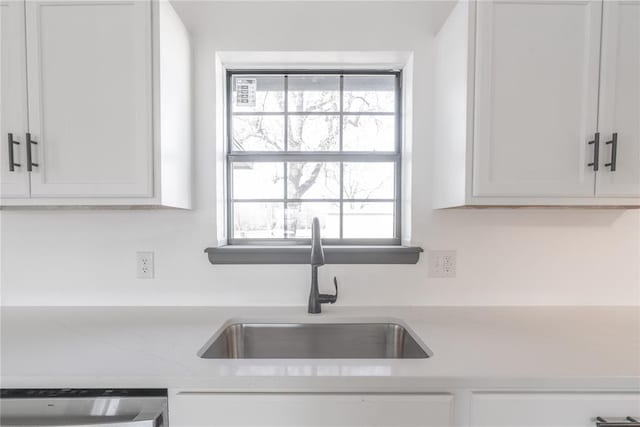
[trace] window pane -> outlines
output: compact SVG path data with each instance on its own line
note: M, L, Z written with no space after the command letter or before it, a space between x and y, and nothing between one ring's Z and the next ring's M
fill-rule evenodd
M246 75L233 74L230 79L229 103L230 109L228 128L231 134L231 168L228 186L230 203L231 229L228 234L236 239L307 239L311 237L312 217L320 218L322 236L331 239L390 239L394 237L396 224L398 162L392 157L375 157L372 153L396 153L398 148L397 75L323 74L285 73L277 75L249 71ZM271 152L273 157L254 157L261 152ZM246 152L253 156L233 156L234 152ZM285 151L296 154L291 160L287 160Z
M284 222L284 203L270 203L234 202L234 216L233 220L234 226L234 233L233 237L238 239L243 238L253 239L260 238L283 238L284 234L283 222Z
M284 76L272 75L261 75L257 76L245 75L235 75L232 77L231 88L232 92L231 107L232 112L284 112ZM255 87L255 93L253 93Z
M252 116L233 116L232 122L233 138L232 150L236 151L279 151L284 149L284 116Z
M395 116L389 116L354 115L353 116L346 115L343 119L343 149L346 151L395 151Z
M339 149L339 116L328 116L320 115L308 116L305 115L301 116L289 116L288 136L288 151L334 151Z
M344 199L393 199L395 194L394 183L394 163L362 162L353 163L344 163Z
M232 167L233 177L233 182L232 187L233 191L232 198L237 199L284 199L284 163L260 162L234 162Z
M340 196L340 171L338 162L322 163L324 162L289 162L287 165L288 181L287 190L288 198L295 199L307 198L318 199L338 199Z
M391 202L366 203L344 202L344 211L343 238L393 238L394 230L393 216L394 204Z
M339 90L340 84L340 80L339 76L321 76L306 75L302 76L288 76L288 107L289 111L300 112L334 112L339 111L340 95Z
M344 111L349 112L395 112L395 91L396 77L391 75L365 76L352 76L346 75L344 78Z
M322 238L339 238L339 228L340 224L339 215L339 207L338 203L324 202L308 202L306 203L288 203L286 210L287 226L286 232L287 238L311 238L312 217L319 217Z

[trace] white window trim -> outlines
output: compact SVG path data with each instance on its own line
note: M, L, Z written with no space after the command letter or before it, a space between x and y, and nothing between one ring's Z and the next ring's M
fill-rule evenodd
M295 52L218 51L216 55L216 94L215 98L216 116L216 148L215 152L216 182L216 241L219 248L227 245L226 214L226 125L226 70L243 69L346 69L398 69L403 71L402 98L402 141L401 154L402 158L401 207L401 246L396 247L402 249L412 245L411 235L412 225L412 156L413 134L412 130L413 116L413 53L405 51L401 52L377 51ZM246 249L255 251L258 247L254 246ZM381 251L380 247L374 247L376 251ZM389 245L388 250L395 248ZM280 249L286 251L286 247Z

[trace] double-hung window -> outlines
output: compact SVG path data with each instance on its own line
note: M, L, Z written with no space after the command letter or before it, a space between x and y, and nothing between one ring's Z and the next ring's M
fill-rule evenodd
M367 245L400 245L401 107L400 93L401 73L389 71L299 71L257 71L229 71L227 75L227 131L228 136L227 163L227 223L229 244L308 244L311 234L312 217L320 218L322 238L329 244Z

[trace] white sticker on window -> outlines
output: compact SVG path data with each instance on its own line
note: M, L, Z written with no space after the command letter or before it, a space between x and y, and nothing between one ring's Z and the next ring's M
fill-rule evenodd
M253 78L245 78L241 79L239 77L236 81L236 106L241 107L256 107L256 101L257 79Z

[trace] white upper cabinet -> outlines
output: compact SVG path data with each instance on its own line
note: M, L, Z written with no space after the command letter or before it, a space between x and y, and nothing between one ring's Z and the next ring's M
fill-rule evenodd
M601 8L601 1L508 1L495 0L479 2L477 8L475 138L474 196L589 196L593 194L595 176L587 165L594 150L586 144L596 131Z
M0 147L0 197L7 197L24 198L29 196L29 175L26 171L25 144L25 135L27 131L27 103L24 34L24 3L13 1L0 1Z
M603 11L603 28L599 127L603 144L601 148L601 163L597 178L596 192L597 196L609 196L626 197L640 194L640 1L605 1ZM614 133L615 135L615 154L614 149Z
M21 139L29 138L34 142L24 146L24 172L30 182L28 199L15 199L3 193L2 205L159 205L190 208L190 118L189 45L186 30L167 1L130 1L96 0L86 1L28 0L21 19L23 39L15 41L3 34L3 63L5 43L22 52L23 60L26 45L26 74L29 80L22 87L28 96L28 125L18 132Z
M151 4L146 1L125 2L107 1L77 2L46 0L28 0L26 9L28 82L30 133L37 144L32 147L33 157L38 166L33 166L31 197L93 197L152 196L152 85Z
M640 205L639 68L639 36L638 1L604 2L600 0L487 0L476 2L459 2L437 36L435 148L434 153L434 207L530 205ZM606 144L615 131L618 135L616 172L608 166L613 144Z

